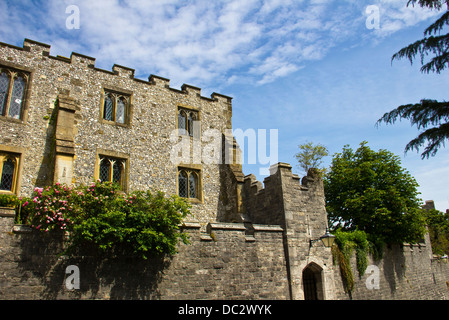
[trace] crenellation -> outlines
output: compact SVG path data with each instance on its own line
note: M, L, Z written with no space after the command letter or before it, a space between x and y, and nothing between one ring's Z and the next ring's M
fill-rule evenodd
M117 74L118 76L131 79L134 79L135 70L131 68L125 67L120 65L114 64L112 68L113 72Z
M141 261L131 256L106 260L91 256L76 257L59 256L63 243L57 239L46 237L26 226L15 226L13 210L0 208L0 250L6 258L0 260L0 294L7 299L202 299L212 297L218 299L310 299L310 290L315 290L317 299L346 299L338 268L333 265L331 250L318 241L328 228L322 177L312 168L303 179L293 173L291 164L280 162L270 167L270 175L261 183L253 174L243 175L240 148L228 129L232 129L232 97L213 92L209 98L201 96L201 88L185 84L179 89L171 88L169 79L154 75L149 76L148 81L135 78L135 69L114 64L111 71L95 68L95 58L72 52L71 57L51 56L49 45L26 39L22 48L0 42L0 65L9 72L22 73L26 86L21 113L14 116L0 115L0 161L7 155L19 159L13 173L17 178L10 190L2 193L30 196L35 187L43 187L56 182L68 184L87 184L96 179L111 181L110 171L119 176L117 180L123 192L138 190L156 189L183 197L190 203L192 214L178 228L190 236L190 244L179 244L177 254ZM374 293L360 288L353 296L359 298L407 298L405 279L393 274L401 269L411 285L423 288L418 292L425 297L448 297L443 284L449 280L449 267L432 258L429 236L423 244L387 249L387 257L379 265L382 270L382 290ZM204 147L202 136L209 129L218 130L222 136L222 154L233 154L232 163L210 163L194 158L192 150L179 164L173 160L172 148L181 140ZM83 270L82 287L79 292L68 291L62 285L65 265L78 265ZM307 287L306 272L312 273L315 289ZM188 122L200 121L199 129L189 126ZM179 136L180 125L187 132ZM388 288L397 287L393 295Z
M88 68L95 68L95 63L96 59L92 57L85 55L73 52L71 54L71 64L76 65L83 65L83 67Z
M51 46L34 40L26 39L25 38L23 45L23 50L30 52L36 55L49 56L50 54L50 50Z
M196 87L191 85L185 84L184 83L181 87L181 91L189 95L195 95L199 97L201 97L201 88Z

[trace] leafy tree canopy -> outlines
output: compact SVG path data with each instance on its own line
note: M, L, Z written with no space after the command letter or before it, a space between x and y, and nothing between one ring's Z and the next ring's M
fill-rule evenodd
M334 155L330 169L326 175L324 181L326 204L330 226L348 231L359 230L366 232L371 242L398 243L407 242L414 243L421 239L425 231L425 222L417 189L418 185L414 178L402 167L398 156L386 150L373 151L367 146L367 142L362 142L356 152L348 146L344 147L342 152Z

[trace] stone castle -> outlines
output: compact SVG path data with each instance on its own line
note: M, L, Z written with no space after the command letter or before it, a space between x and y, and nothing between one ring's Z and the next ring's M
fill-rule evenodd
M72 52L70 58L50 55L50 45L26 39L22 48L0 42L0 193L29 196L34 189L58 182L69 184L88 183L95 179L118 182L123 191L154 188L186 198L191 202L193 216L182 226L191 236L191 245L181 245L177 255L158 261L96 261L93 257L66 258L57 256L55 249L58 245L22 226L14 225L14 213L5 208L0 209L0 296L9 299L109 299L348 299L338 266L334 265L331 250L318 240L327 230L323 183L312 169L303 179L292 173L290 164L278 163L270 168L271 175L261 183L252 175L245 176L239 163L240 149L228 132L232 127L232 98L218 93L203 97L200 88L185 84L179 89L170 88L168 79L153 75L146 80L134 78L135 70L114 64L112 71L95 68L95 58ZM447 262L433 259L430 242L426 236L426 241L418 245L407 245L388 248L383 261L370 261L379 268L379 288L373 289L365 285L368 275L356 279L356 288L352 294L354 299L449 299L449 270ZM191 150L207 146L206 129L220 133L220 149L218 162L194 161L194 152L182 156L182 161L173 162L173 145L181 141ZM76 264L81 270L81 290L70 291L64 287L65 267ZM220 161L230 154L232 161Z

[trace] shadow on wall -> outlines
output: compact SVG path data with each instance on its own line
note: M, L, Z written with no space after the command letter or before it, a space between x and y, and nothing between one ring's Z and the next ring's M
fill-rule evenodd
M170 259L166 256L153 257L145 260L118 254L112 258L101 255L88 248L84 248L77 253L75 257L61 256L57 254L62 252L62 239L51 236L44 236L38 232L34 232L22 237L20 242L21 252L19 266L21 273L29 275L31 279L41 282L43 288L41 299L123 299L160 299L160 294L157 289L161 279L162 271L170 265ZM66 281L71 272L66 272L67 266L75 266L79 267L80 281L79 290L66 290Z
M394 294L399 284L402 280L405 275L405 270L406 262L405 257L400 245L387 245L383 256L384 276L389 285L391 294Z

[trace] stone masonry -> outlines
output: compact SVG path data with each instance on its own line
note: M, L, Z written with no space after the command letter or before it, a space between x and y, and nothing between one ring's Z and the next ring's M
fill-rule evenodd
M157 257L144 261L129 257L116 258L87 255L71 257L58 256L63 242L59 239L37 233L26 226L15 225L15 210L0 207L0 298L7 299L314 299L347 299L351 297L344 291L338 266L334 265L330 248L317 241L327 229L323 182L313 169L301 180L287 163L279 163L270 167L270 175L261 184L252 174L245 176L239 163L240 151L232 135L232 98L215 92L209 97L202 96L200 88L185 84L179 89L170 88L168 79L153 75L146 80L134 78L135 70L114 64L112 71L95 68L95 58L72 52L70 58L50 55L50 45L26 39L22 48L0 42L0 84L13 81L16 74L22 76L26 83L22 98L9 102L21 105L20 117L10 117L6 110L0 116L0 154L15 159L10 189L0 193L29 196L35 187L42 187L58 182L69 184L86 184L101 176L119 179L124 192L155 188L170 194L182 194L182 171L192 174L195 188L188 189L193 215L181 226L190 236L191 245L180 244L177 255ZM436 261L432 258L429 239L422 245L388 249L383 261L369 261L381 270L380 289L368 290L365 285L366 275L358 280L352 299L448 299L449 268L444 261ZM65 286L66 268L72 264L80 269L80 290L68 290ZM209 153L218 153L217 161L205 161ZM213 139L220 141L218 149L209 148ZM177 149L179 145L187 146L188 154ZM232 155L232 162L223 161L226 155ZM11 100L12 90L8 89L7 99ZM105 170L104 163L110 163L109 171ZM184 126L185 132L178 132L179 126Z

